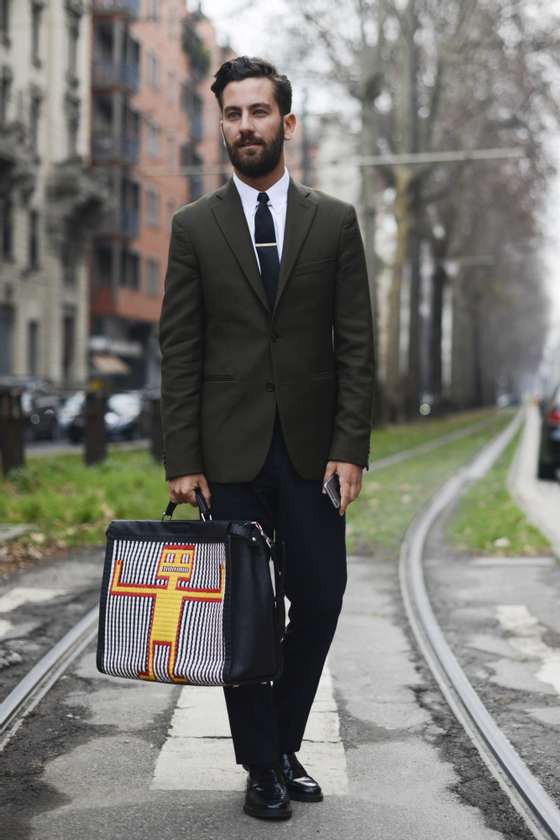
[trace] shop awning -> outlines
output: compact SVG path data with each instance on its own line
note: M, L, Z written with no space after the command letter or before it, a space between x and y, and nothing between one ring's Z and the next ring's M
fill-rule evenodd
M128 374L130 370L129 366L122 360L114 355L102 354L96 354L92 356L92 364L94 369L98 372L104 374Z

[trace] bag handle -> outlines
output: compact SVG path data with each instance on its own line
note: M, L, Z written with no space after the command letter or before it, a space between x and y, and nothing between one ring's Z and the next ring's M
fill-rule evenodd
M199 488L195 488L195 493L196 501L202 518L205 522L207 519L212 520L212 516L211 511L202 493ZM170 520L179 503L176 503L170 500L164 512L163 512L161 521L165 521L168 517Z

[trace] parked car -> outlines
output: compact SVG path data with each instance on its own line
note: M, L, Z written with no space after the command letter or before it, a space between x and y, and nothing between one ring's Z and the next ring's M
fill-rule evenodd
M105 427L108 440L117 440L122 439L131 440L140 435L141 412L142 408L140 392L132 391L113 394L108 397L105 415ZM71 442L80 443L84 439L85 419L85 395L84 391L79 391L68 398L60 412L60 424L61 428Z
M540 443L538 459L538 478L548 480L555 480L557 471L560 470L560 383L548 398L541 401L541 411L542 415Z
M59 425L58 418L60 406L60 398L53 385L48 379L38 377L2 376L0 380L0 385L20 392L22 410L25 420L25 437L27 441L44 439L53 440L59 438Z
M84 407L85 393L81 390L68 397L62 406L59 413L59 422L61 433L71 441L77 443L81 441L83 437L83 425L82 412Z

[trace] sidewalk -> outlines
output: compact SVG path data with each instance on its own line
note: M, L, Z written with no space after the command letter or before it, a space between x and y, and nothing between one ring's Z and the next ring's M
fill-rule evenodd
M544 533L550 541L555 554L560 558L560 483L551 481L544 481L537 479L537 466L540 431L540 416L537 406L530 404L526 407L526 420L519 448L513 461L508 480L508 488L512 496L531 522Z

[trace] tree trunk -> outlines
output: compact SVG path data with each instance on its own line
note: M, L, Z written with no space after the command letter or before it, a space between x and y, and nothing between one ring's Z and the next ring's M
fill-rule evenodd
M395 173L396 196L395 201L395 216L397 227L395 254L392 271L392 277L389 296L387 351L386 392L387 413L391 422L403 419L403 402L400 353L400 341L401 289L408 249L410 222L410 191L411 171L405 167L397 167Z
M431 314L429 348L429 362L430 372L429 376L430 390L433 396L434 406L440 405L442 400L442 327L444 291L447 280L447 272L441 263L436 265L431 280Z
M410 207L410 221L408 241L408 258L410 270L409 325L407 370L406 381L406 416L413 418L417 416L420 402L421 386L421 342L423 337L421 333L420 305L421 281L420 254L421 194L421 185L416 180L411 184Z
M375 248L375 189L374 172L370 169L364 168L361 181L361 201L364 222L363 227L365 252L368 271L374 346L374 369L372 373L374 383L374 392L372 410L372 423L376 426L382 423L384 418L384 396L379 376L379 330L377 276L377 262ZM371 108L368 103L362 102L362 125L361 148L373 154L376 146L374 128L369 112Z

